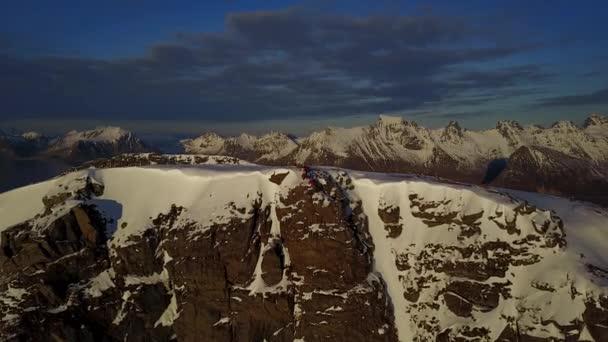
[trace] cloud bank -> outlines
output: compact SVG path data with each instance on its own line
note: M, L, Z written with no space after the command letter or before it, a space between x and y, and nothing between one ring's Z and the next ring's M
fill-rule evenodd
M331 116L336 117L360 114L414 110L434 104L458 100L476 104L498 96L513 96L516 87L546 80L553 76L540 65L503 63L510 58L540 48L539 43L508 39L465 18L430 15L392 16L356 16L325 14L297 8L276 11L227 14L224 31L213 33L179 33L174 39L150 46L144 56L113 59L55 56L27 58L4 52L0 40L0 90L3 99L0 105L0 119L34 118L123 119L139 120L188 119L222 121L242 121ZM573 102L578 100L565 98L560 101Z

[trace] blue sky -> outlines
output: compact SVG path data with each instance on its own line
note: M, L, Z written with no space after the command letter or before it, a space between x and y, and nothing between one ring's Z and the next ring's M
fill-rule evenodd
M327 124L347 126L369 122L379 113L401 115L431 127L451 120L459 120L465 127L478 128L493 126L496 120L507 119L546 124L563 119L580 121L591 112L605 113L608 106L608 40L604 22L608 14L608 4L604 1L361 1L103 1L21 1L4 1L0 21L0 126L54 131L103 124L119 124L150 133L190 134L211 128L226 133L242 131L287 130L300 135Z

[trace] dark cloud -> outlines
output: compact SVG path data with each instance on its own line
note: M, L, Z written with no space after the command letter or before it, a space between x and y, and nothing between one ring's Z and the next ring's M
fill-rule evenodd
M3 51L7 51L10 46L10 44L8 38L4 36L4 35L0 33L0 52Z
M488 87L492 88L514 86L523 82L528 82L543 81L553 76L536 65L523 65L501 70L479 71L467 71L454 78L455 82L461 83L468 87L472 87L483 88Z
M608 104L608 87L588 94L577 95L561 96L549 98L544 99L538 103L541 106L568 106L591 105L604 105Z
M140 57L109 60L61 57L37 58L0 57L0 89L3 98L0 109L3 118L30 116L111 118L124 117L136 119L190 118L220 120L272 119L296 116L349 115L361 113L414 109L426 104L446 100L464 92L508 90L522 82L542 81L548 76L539 66L527 65L483 72L466 68L473 63L492 62L537 48L534 44L511 45L503 42L461 18L426 16L384 16L360 17L324 15L295 9L280 11L240 13L227 15L225 31L220 33L180 33L174 40L150 47L146 55Z

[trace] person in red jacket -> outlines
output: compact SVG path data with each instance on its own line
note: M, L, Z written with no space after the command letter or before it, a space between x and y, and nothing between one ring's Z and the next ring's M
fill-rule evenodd
M315 184L313 180L313 171L310 167L306 166L304 166L303 169L303 179L307 179L310 186L314 186Z

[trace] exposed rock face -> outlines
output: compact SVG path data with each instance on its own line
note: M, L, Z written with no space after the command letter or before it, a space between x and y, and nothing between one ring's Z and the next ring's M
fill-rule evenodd
M527 183L525 189L568 196L572 196L602 204L606 203L606 197L600 198L594 193L595 179L608 178L608 119L598 115L591 115L582 128L569 121L560 121L548 128L537 126L524 127L516 121L499 121L494 129L476 132L464 129L456 122L450 122L444 129L430 130L398 117L380 116L377 122L367 127L343 128L328 128L297 140L276 133L258 138L246 135L226 139L209 132L198 138L181 141L187 153L228 155L254 162L270 165L329 165L358 170L386 172L417 173L477 184L485 178L487 165L497 160L514 159L514 169L521 169L516 178L504 177L497 185L510 188L522 189L521 183ZM541 150L551 155L555 162L551 164L551 172L537 172L521 168L518 164L522 149ZM582 187L571 188L554 181L570 172L571 167L562 168L562 164L571 164L572 159L583 160L592 171L585 174L585 168L577 169L584 174L577 181ZM544 183L553 184L549 191Z
M12 341L202 341L554 341L606 341L608 313L608 269L606 252L599 247L608 237L604 224L607 213L582 207L572 211L548 211L527 202L475 188L433 183L421 178L347 172L336 169L308 169L303 178L299 169L244 166L150 167L151 160L181 164L196 163L194 159L136 155L114 160L125 168L88 169L0 196L0 337ZM594 239L579 246L584 229L594 228ZM20 198L32 199L29 210L16 201ZM587 246L594 249L587 258L580 255ZM148 168L126 167L130 162Z

